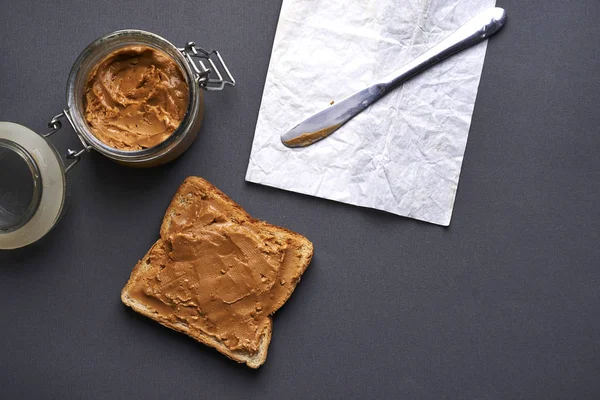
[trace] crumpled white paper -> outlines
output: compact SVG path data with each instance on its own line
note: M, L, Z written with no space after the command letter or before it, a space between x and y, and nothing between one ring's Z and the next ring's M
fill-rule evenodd
M364 111L326 139L306 148L290 149L281 144L280 134L307 117L394 71L443 39L478 13L495 5L494 0L284 0L275 38L246 177L248 181L355 205L373 208L445 226L449 225L487 44L483 42L452 57L415 77Z

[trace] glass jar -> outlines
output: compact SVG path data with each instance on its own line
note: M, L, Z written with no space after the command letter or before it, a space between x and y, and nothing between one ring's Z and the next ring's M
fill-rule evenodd
M0 227L0 249L11 249L25 246L38 240L50 231L60 219L66 201L67 174L84 153L92 149L121 164L134 167L151 167L169 162L183 153L195 139L201 126L203 115L203 92L222 90L226 85L235 86L235 81L218 51L205 51L189 41L184 48L178 48L165 39L155 34L139 30L121 30L102 36L85 48L74 63L67 81L67 108L50 120L48 133L40 135L25 127L11 122L0 122ZM125 151L108 146L95 136L86 122L84 108L85 87L90 71L109 54L121 48L133 45L143 45L159 50L175 61L187 83L189 99L187 110L178 128L164 141L153 147L137 151ZM47 138L62 128L64 119L69 122L82 144L82 149L76 151L69 149L64 160Z

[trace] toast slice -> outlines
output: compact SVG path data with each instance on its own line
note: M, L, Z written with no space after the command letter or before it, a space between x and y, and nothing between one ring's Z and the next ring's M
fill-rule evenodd
M167 210L160 229L160 238L134 268L121 294L123 304L167 327L186 334L204 344L213 347L235 361L257 368L265 362L272 331L272 316L289 298L311 260L313 253L313 244L302 235L253 218L240 206L207 181L198 177L189 177L182 183Z

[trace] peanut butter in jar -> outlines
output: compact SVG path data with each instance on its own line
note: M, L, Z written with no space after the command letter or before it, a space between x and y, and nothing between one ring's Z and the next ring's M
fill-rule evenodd
M74 63L67 82L67 107L63 114L75 131L84 147L77 155L92 149L121 164L133 167L151 167L170 162L187 150L196 138L202 123L204 107L203 92L221 90L226 86L234 86L235 82L218 51L207 52L190 41L181 49L156 34L139 30L120 30L100 37L85 48Z
M170 137L180 125L188 108L189 100L189 89L182 72L176 62L163 52L148 46L136 45L121 48L109 54L91 70L86 82L84 102L85 118L94 136L107 146L124 151L137 151L155 147Z

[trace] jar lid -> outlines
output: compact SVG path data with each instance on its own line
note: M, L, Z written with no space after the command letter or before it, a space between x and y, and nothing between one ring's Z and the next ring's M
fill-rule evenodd
M0 249L12 249L22 247L37 241L50 231L58 221L64 209L66 194L66 182L65 167L59 154L48 141L25 126L9 122L0 122L0 192Z

